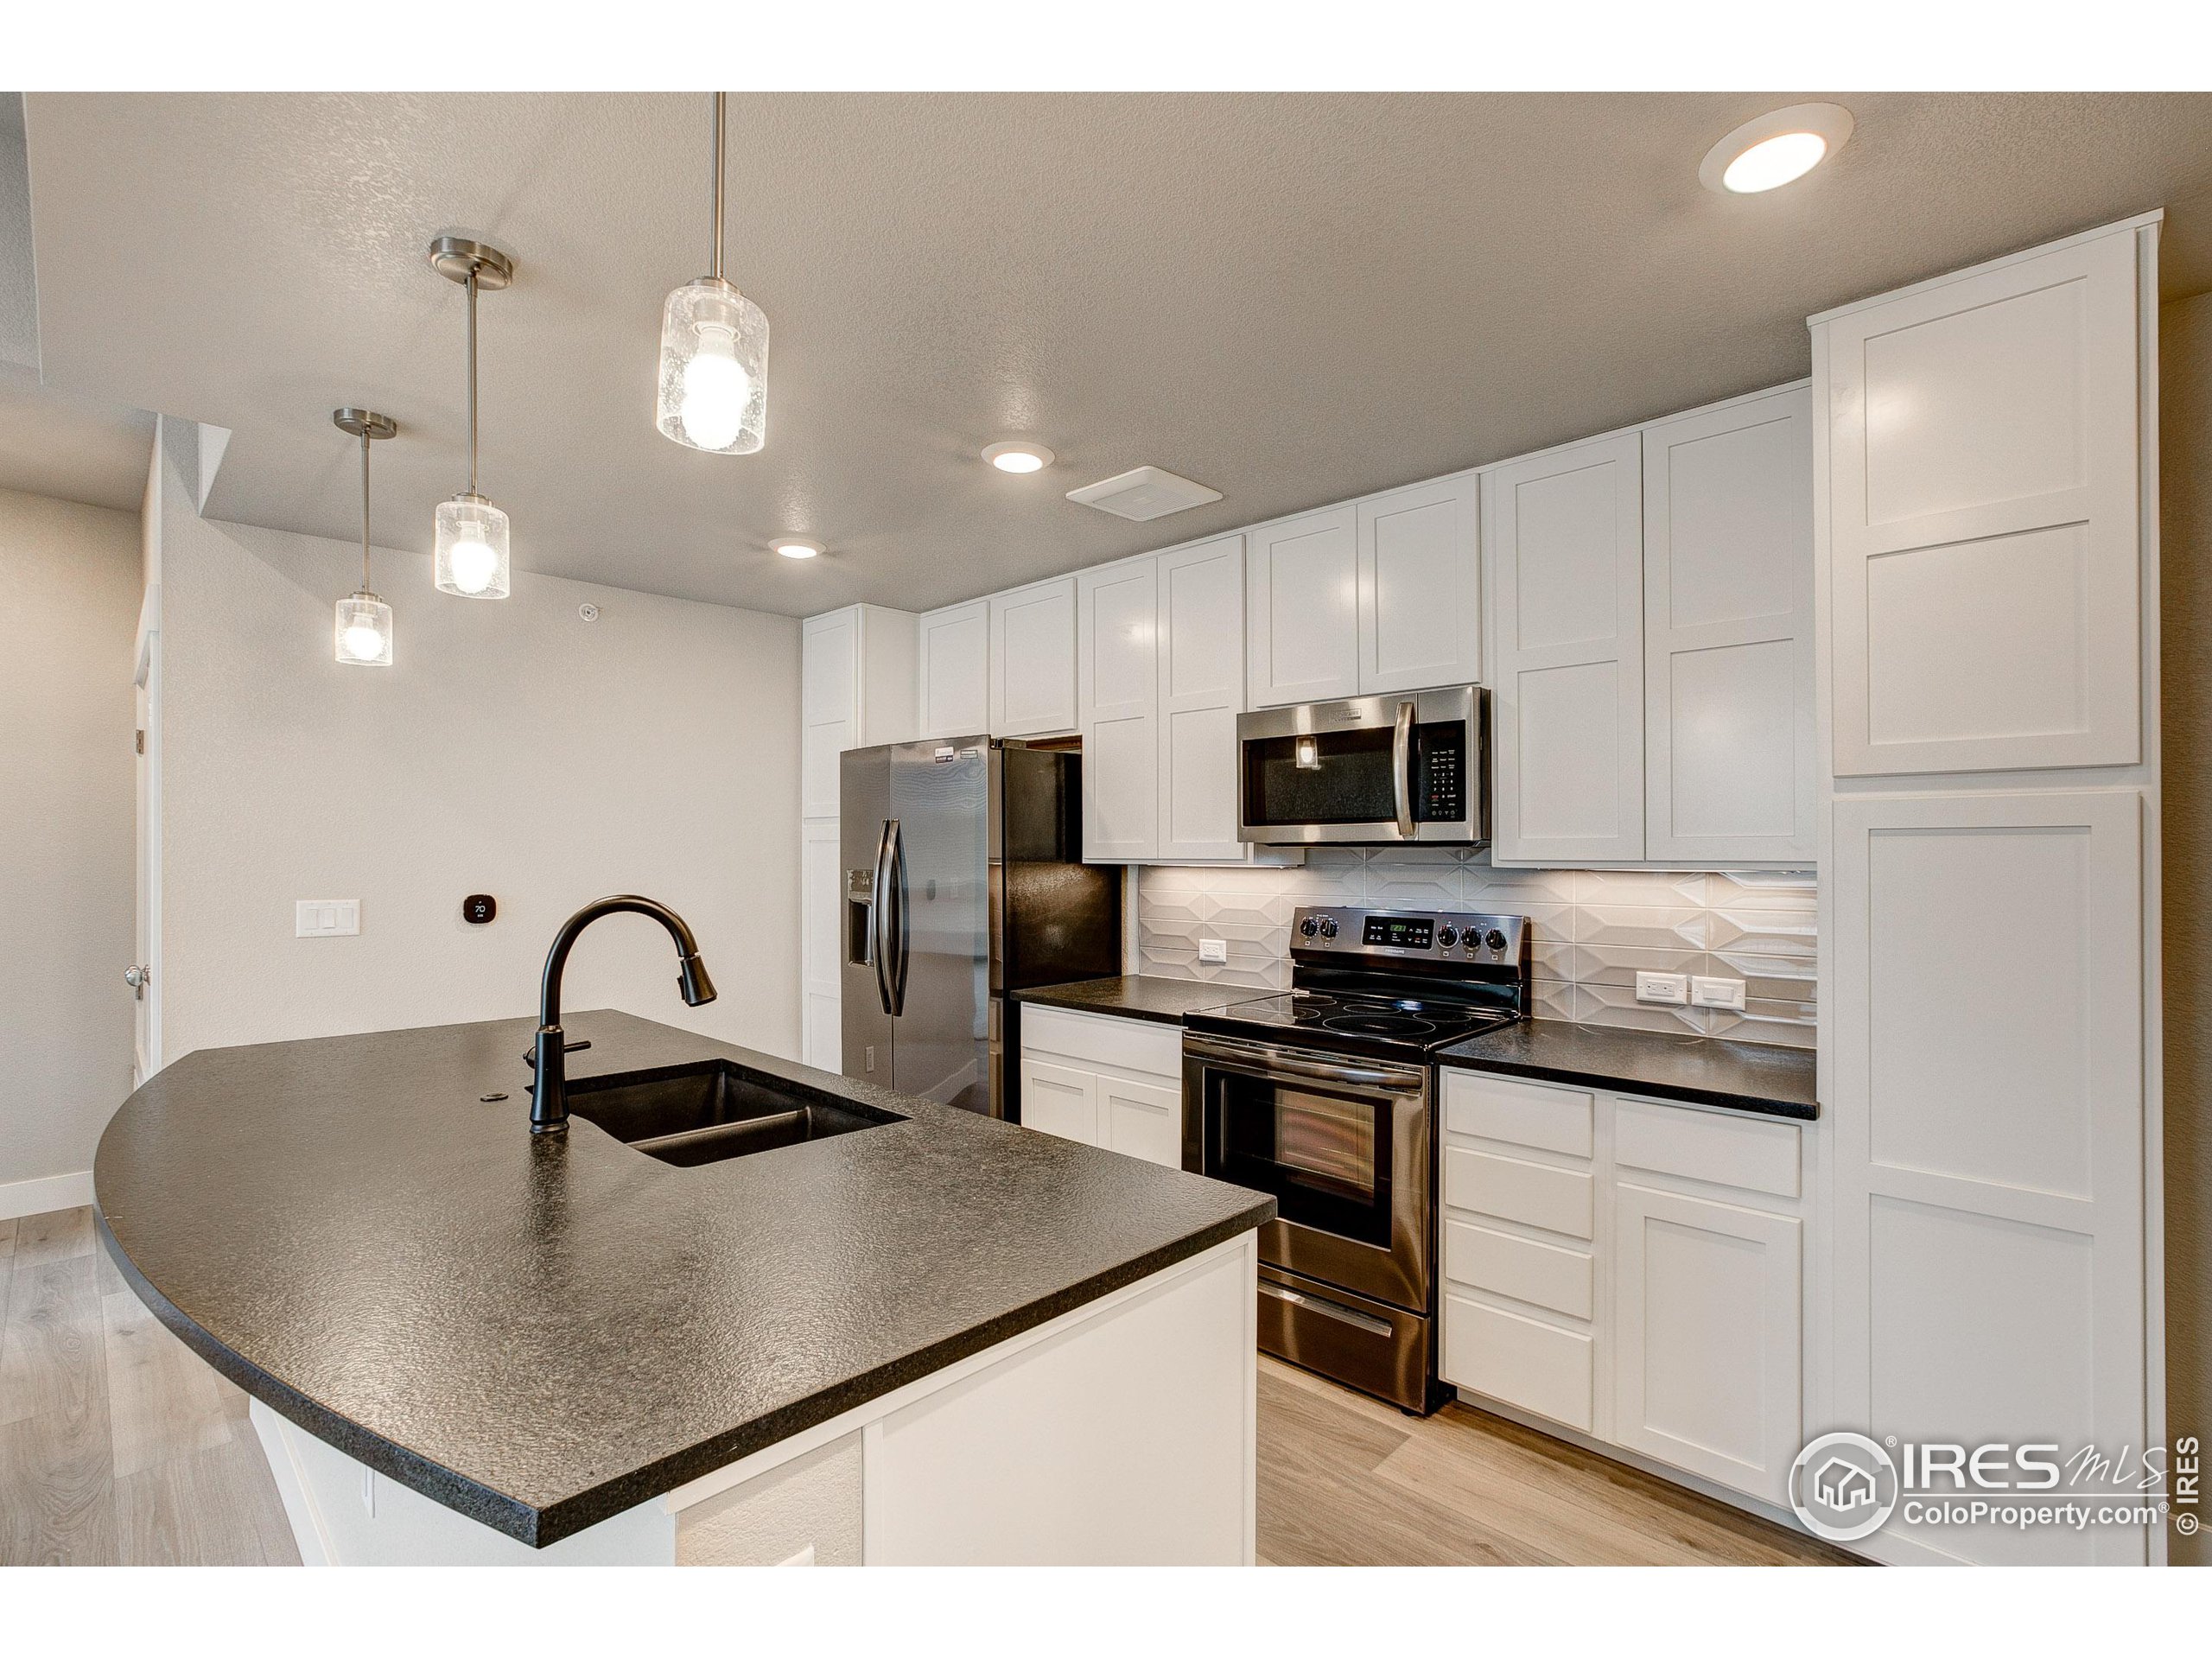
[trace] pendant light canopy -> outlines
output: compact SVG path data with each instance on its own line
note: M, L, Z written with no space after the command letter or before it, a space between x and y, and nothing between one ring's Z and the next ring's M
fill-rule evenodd
M504 289L514 278L512 257L491 245L448 235L430 244L429 261L437 272L467 289L468 298L468 486L435 509L434 576L438 591L468 598L505 598L510 592L508 516L478 492L477 302L480 292Z
M335 659L343 665L391 666L392 662L393 631L391 609L370 589L370 447L372 440L391 438L397 431L396 423L381 413L346 406L333 412L334 424L360 440L362 491L362 577L359 590L336 603L334 629Z
M765 441L766 373L769 326L763 312L722 276L726 93L713 93L713 140L710 272L672 291L665 302L659 362L657 427L665 436L689 447L717 454L747 454L760 450Z

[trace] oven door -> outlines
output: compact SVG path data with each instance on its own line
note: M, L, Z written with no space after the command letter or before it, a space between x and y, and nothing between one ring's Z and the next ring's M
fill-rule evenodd
M1264 1262L1419 1314L1429 1309L1433 1203L1433 1136L1427 1068L1198 1033L1185 1034L1185 1168L1274 1195L1279 1216L1260 1230L1259 1252Z
M1487 842L1487 696L1480 687L1460 688L1254 711L1238 717L1240 838L1260 844L1428 842L1479 846Z

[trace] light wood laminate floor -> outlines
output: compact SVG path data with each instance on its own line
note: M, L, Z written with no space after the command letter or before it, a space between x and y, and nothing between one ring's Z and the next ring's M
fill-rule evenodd
M97 1244L88 1209L0 1222L0 1564L251 1565L297 1562L293 1539L239 1391L191 1353L145 1310ZM1455 1404L1419 1421L1262 1356L1259 1360L1258 1549L1263 1561L1277 1565L1781 1564L1849 1561L1841 1552L1505 1421Z

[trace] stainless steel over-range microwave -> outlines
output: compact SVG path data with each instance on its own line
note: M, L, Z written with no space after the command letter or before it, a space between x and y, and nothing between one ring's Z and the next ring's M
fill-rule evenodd
M1259 710L1238 717L1240 838L1259 844L1419 842L1480 847L1490 842L1488 694L1475 685Z

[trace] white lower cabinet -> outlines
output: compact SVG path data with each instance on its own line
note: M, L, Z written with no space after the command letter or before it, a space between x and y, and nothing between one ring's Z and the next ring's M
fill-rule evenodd
M1173 1167L1180 1167L1182 1144L1180 1027L1150 1021L1030 1006L1023 1008L1020 1065L1021 1122L1025 1127Z
M1447 1068L1443 1075L1441 1376L1452 1385L1775 1506L1787 1506L1786 1476L1802 1440L1803 1258L1800 1128L1786 1122Z

